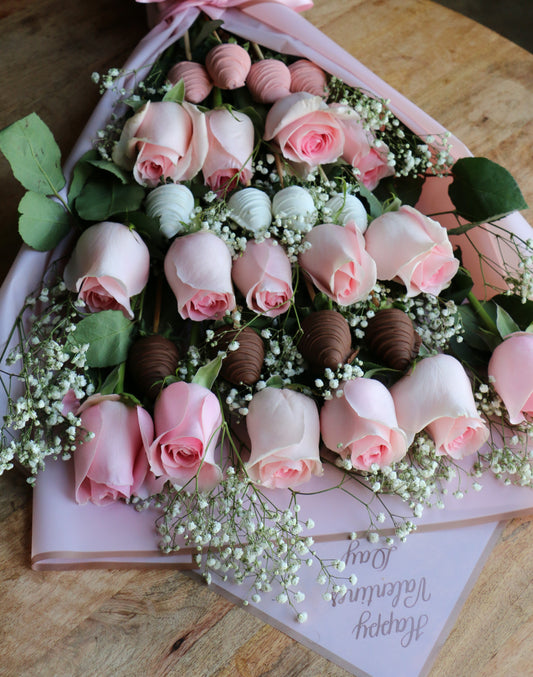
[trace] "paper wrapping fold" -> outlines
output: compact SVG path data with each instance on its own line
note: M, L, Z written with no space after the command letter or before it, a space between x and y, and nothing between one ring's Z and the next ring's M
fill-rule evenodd
M103 508L75 505L68 484L68 469L52 466L39 478L34 497L33 561L35 568L77 566L138 565L160 565L162 560L157 551L157 538L153 530L153 520L149 513L140 515L124 504ZM277 51L310 59L347 83L389 100L391 110L417 134L438 136L447 130L382 80L302 17L287 7L271 2L258 2L243 8L222 9L208 6L202 8L211 18L222 18L228 31ZM52 253L36 253L23 246L0 291L0 345L4 345L25 298L38 284L51 259L58 257L69 244L64 243ZM141 80L162 51L185 33L201 11L192 5L175 9L172 17L157 24L140 43L125 65L123 87L131 88L136 80ZM489 505L476 503L461 512L450 506L444 511L427 511L433 516L428 523L441 524L511 516L532 508L532 502L527 491L499 486L490 491ZM89 149L99 130L104 128L116 103L114 92L108 91L99 102L64 167L67 178L77 160ZM420 205L431 205L430 212L443 211L449 204L446 179L431 179L426 182ZM477 279L477 290L481 290L477 268L478 255L465 239L461 239L463 258ZM505 226L526 238L531 235L531 228L518 213L505 219ZM476 246L490 253L491 257L499 255L490 237L480 231L469 234L477 238ZM470 155L468 149L453 135L450 140L454 158ZM5 410L7 398L3 390L0 394L0 409ZM337 535L344 531L336 518L333 530ZM178 557L174 565L191 565ZM333 527L329 526L321 530L326 537ZM332 514L330 508L316 512Z

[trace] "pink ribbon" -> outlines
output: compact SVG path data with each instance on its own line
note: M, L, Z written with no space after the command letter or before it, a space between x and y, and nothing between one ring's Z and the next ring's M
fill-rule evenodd
M193 7L206 10L222 10L237 7L245 12L247 8L253 9L254 5L260 4L261 0L135 0L143 4L149 4L154 7L156 14L155 22L157 22L169 19L175 14L188 8ZM276 3L285 6L298 12L304 11L313 7L313 0L270 0Z

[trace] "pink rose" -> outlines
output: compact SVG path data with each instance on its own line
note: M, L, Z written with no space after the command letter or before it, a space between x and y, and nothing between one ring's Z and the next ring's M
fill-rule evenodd
M147 451L153 440L153 422L148 412L139 406L130 406L123 403L118 395L95 395L88 398L78 410L83 430L94 434L93 438L80 443L74 453L75 499L77 503L84 504L90 501L100 506L122 498L127 498L138 493L148 473Z
M322 466L319 455L319 441L320 435L318 410L315 403L311 398L292 390L268 387L255 394L250 403L246 423L251 443L251 456L245 468L252 481L268 488L281 488L294 487L308 481L312 475L322 475Z
M252 176L252 158L254 143L254 130L253 125L249 117L237 111L230 111L226 109L216 109L206 113L209 149L203 167L204 182L214 191L218 193L227 192L235 189L239 183L247 186Z
M291 264L282 246L269 238L261 242L249 241L243 254L234 261L232 271L233 281L245 297L248 308L257 313L272 317L282 314L288 310L293 293Z
M199 231L175 239L167 252L164 262L165 276L177 300L178 311L182 318L197 321L212 319L220 319L235 307L235 300L231 279L232 258L227 245L213 233L206 231Z
M302 163L307 170L322 164L333 162L342 154L344 143L344 133L340 122L332 111L320 96L316 96L306 92L297 92L278 100L271 108L267 115L264 136L264 140L274 140L279 146L284 157L296 163Z
M380 467L387 466L402 459L407 451L407 439L405 433L399 428L392 396L386 387L379 381L369 378L356 378L345 383L343 387L343 396L326 401L321 409L320 422L323 442L328 449L340 454L342 458L349 458L355 468L366 471L375 463Z
M438 453L459 459L474 453L485 443L488 437L488 429L477 411L470 381L461 363L452 356L440 354L422 359L409 373L392 386L391 392L395 405L399 425L406 433L410 444L417 432L426 429L433 440Z
M508 412L510 424L517 424L533 418L533 334L526 332L517 332L506 336L503 342L495 348L488 365L488 374L496 391L501 398Z
M377 275L379 280L392 280L398 277L407 287L407 296L414 296L422 292L437 295L448 286L458 269L459 263L454 257L452 247L445 228L435 221L425 216L411 206L402 206L398 211L388 212L374 219L365 233L366 249L377 263Z
M363 299L369 294L376 282L376 265L366 250L364 237L352 220L344 226L333 224L322 224L314 227L306 236L304 241L309 242L311 247L299 254L299 264L310 277L318 289L327 295L340 305L349 305Z
M155 404L154 419L156 436L148 451L148 459L151 470L157 476L162 476L183 487L195 478L200 491L211 490L222 478L221 470L215 461L215 452L222 422L222 417L218 398L208 389L198 384L182 382L175 382L163 389Z
M387 158L389 150L385 143L381 142L377 143L370 130L364 129L359 116L354 110L340 105L335 105L331 107L340 118L345 137L345 143L342 155L343 159L358 171L358 177L362 184L370 190L374 190L383 177L394 175L394 168L387 165Z
M130 298L140 293L148 282L150 261L149 250L140 236L134 231L122 224L111 222L103 222L86 228L79 238L64 271L64 280L68 289L78 292L80 299L84 301L91 312L97 312L103 310L121 310L126 317L134 318L130 303Z
M135 180L142 185L154 187L162 180L170 179L176 182L192 179L199 171L204 163L208 146L205 116L197 107L186 101L181 104L168 102L149 102L141 107L125 124L118 142L113 151L112 158L117 165L133 172Z

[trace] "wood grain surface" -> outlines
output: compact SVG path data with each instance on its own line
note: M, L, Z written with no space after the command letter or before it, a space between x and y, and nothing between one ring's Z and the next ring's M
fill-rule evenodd
M0 676L107 676L138 674L145 676L218 677L341 677L348 673L177 571L86 571L47 573L30 570L31 492L23 478L13 473L0 479ZM484 155L506 166L518 179L528 203L533 205L533 56L485 28L427 0L316 0L315 7L304 16L454 133L477 155ZM130 0L39 0L2 0L0 11L0 128L35 110L53 130L64 155L70 150L99 96L89 74L121 64L146 31L145 9ZM430 677L526 677L533 674L533 520L510 521L486 564L432 670ZM0 157L0 277L6 273L20 244L16 232L17 204L23 192ZM532 222L531 209L524 214Z

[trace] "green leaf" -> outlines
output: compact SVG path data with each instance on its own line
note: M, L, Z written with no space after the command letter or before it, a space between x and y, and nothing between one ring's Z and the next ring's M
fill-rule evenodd
M130 174L118 166L114 163L110 161L104 160L89 160L88 163L92 166L112 174L119 179L122 184L126 184L130 182L131 178Z
M194 49L203 44L212 33L217 30L222 26L223 22L222 20L212 20L206 22L202 24L202 27L199 33L196 37L192 45Z
M284 384L285 385L281 376L276 374L272 376L267 380L266 385L268 387L281 388L279 389L284 388Z
M183 102L185 95L185 84L183 79L181 79L169 90L165 94L163 98L164 103L168 101L173 102L180 104Z
M373 192L375 196L382 202L388 199L392 195L398 198L403 205L408 205L415 206L419 200L424 182L424 177L398 177L388 177L381 180L377 187Z
M462 267L459 267L458 271L452 280L450 286L441 293L441 298L448 300L454 301L457 306L466 298L473 287L473 281L469 271Z
M371 191L366 188L363 184L359 184L359 194L367 201L371 218L376 218L382 215L383 209L381 202L377 199Z
M508 312L501 307L502 306L496 305L496 323L500 336L503 338L509 334L520 331L520 327L516 323Z
M522 299L521 296L513 294L509 295L505 294L499 294L492 299L497 305L502 307L512 318L515 323L524 331L532 321L533 315L533 300Z
M0 149L7 159L16 178L27 189L43 195L57 194L65 185L65 180L61 167L61 153L50 130L42 120L34 112L0 131Z
M90 367L103 367L114 366L126 360L130 342L130 335L134 324L123 315L122 311L112 310L107 310L89 315L79 322L75 330L69 337L70 342L77 346L90 345L87 354L87 362Z
M24 242L34 249L40 251L47 251L54 248L68 233L70 229L69 215L59 203L39 193L27 191L20 202L18 208L20 214L19 225L19 232Z
M90 150L81 157L74 166L68 192L68 202L71 209L74 209L74 203L90 176L94 171L90 161L99 159L99 153L95 150Z
M452 168L453 180L448 189L449 195L459 215L467 220L481 223L496 220L513 211L527 208L527 205L515 180L508 171L496 163L486 158L478 157L469 157L457 160Z
M314 310L318 311L323 310L332 310L332 301L327 295L322 292L318 292L315 296L313 300L313 306Z
M124 185L114 181L89 180L85 185L76 199L75 206L80 218L90 221L103 221L118 213L136 211L141 205L145 195L144 189L138 185Z
M220 371L222 364L223 356L219 354L216 358L199 368L193 378L192 382L203 386L206 388L211 389Z
M125 372L126 362L122 362L113 369L109 373L102 384L99 389L99 393L103 395L114 394L121 394L124 386Z

